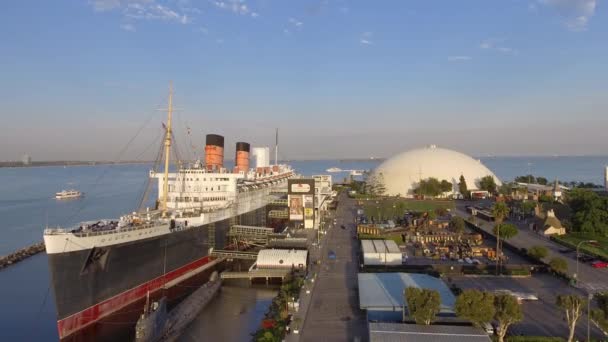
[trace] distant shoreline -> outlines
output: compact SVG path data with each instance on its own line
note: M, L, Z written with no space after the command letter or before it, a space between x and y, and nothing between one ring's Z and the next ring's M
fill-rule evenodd
M85 166L108 165L114 165L137 164L150 164L154 162L150 161L122 161L118 162L102 161L44 161L32 162L27 165L17 161L11 162L0 162L0 168L20 168L37 167L60 166Z
M108 165L146 164L151 164L155 162L151 161L121 161L117 162L107 161L32 161L29 165L24 164L20 161L12 161L8 162L0 162L0 168L42 167L55 166L85 166ZM473 158L485 160L499 158L544 158L548 159L571 158L608 158L608 155L562 155L558 156L546 155L524 155L520 156L512 155L498 155L494 156L473 156ZM380 162L385 161L388 157L360 158L356 158L306 158L300 159L296 158L292 159L280 160L280 163L298 162L319 161L348 162ZM233 162L233 160L226 159L225 162Z

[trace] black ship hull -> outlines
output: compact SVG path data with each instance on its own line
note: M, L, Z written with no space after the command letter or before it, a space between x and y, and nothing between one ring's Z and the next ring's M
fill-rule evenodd
M167 234L162 236L142 239L132 242L65 253L49 254L49 263L57 308L59 337L63 340L99 340L112 339L128 331L132 333L134 325L143 308L143 302L147 294L154 298L163 294L167 295L170 304L180 300L206 282L212 271L222 267L222 263L208 255L210 248L223 249L228 245L227 234L230 226L235 224L254 225L265 225L266 209L261 208L250 212L217 222Z

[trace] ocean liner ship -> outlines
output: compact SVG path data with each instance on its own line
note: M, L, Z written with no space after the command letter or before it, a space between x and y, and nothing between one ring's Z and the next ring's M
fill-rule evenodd
M60 340L85 340L98 339L104 321L126 320L128 313L140 314L147 295L159 297L161 292L171 301L184 297L208 280L211 273L223 261L210 255L213 249L230 248L227 233L232 224L264 225L266 217L266 206L280 193L286 191L288 179L295 175L289 165L269 165L268 148L254 149L263 155L256 155L257 167L249 169L250 144L241 142L236 143L235 167L232 171L224 168L224 137L213 134L206 135L205 162L198 161L186 166L178 165L175 172L170 172L169 163L173 137L172 130L172 92L170 90L167 121L163 146L164 172L150 171L149 178L157 180L158 187L157 206L124 215L117 219L106 219L80 223L72 228L46 228L44 234L58 317L57 324ZM90 336L77 338L84 332L92 330Z

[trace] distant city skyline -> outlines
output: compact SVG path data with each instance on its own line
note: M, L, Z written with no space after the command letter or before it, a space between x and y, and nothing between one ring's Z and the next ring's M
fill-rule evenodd
M121 159L154 159L165 114L156 110L165 105L169 80L175 86L176 133L183 155L202 154L205 133L218 133L226 137L226 159L232 159L236 141L248 141L254 146L274 146L274 127L280 128L281 159L314 159L388 157L403 150L434 144L476 156L608 155L608 96L608 69L604 63L608 56L608 8L597 0L526 0L491 2L480 0L464 2L426 1L312 1L233 0L215 1L175 0L98 0L75 2L22 1L0 4L0 62L3 128L0 137L0 160L20 161L26 153L35 161L62 160L115 160L133 136L138 135Z

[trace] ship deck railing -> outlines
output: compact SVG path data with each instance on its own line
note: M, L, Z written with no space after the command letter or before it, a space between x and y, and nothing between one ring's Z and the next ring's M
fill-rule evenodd
M150 228L155 225L151 223L144 224L125 228L94 231L89 231L85 230L79 231L75 231L75 229L57 228L48 228L44 230L44 235L51 235L72 234L79 237L84 237L105 235L112 234L121 233L140 230Z

